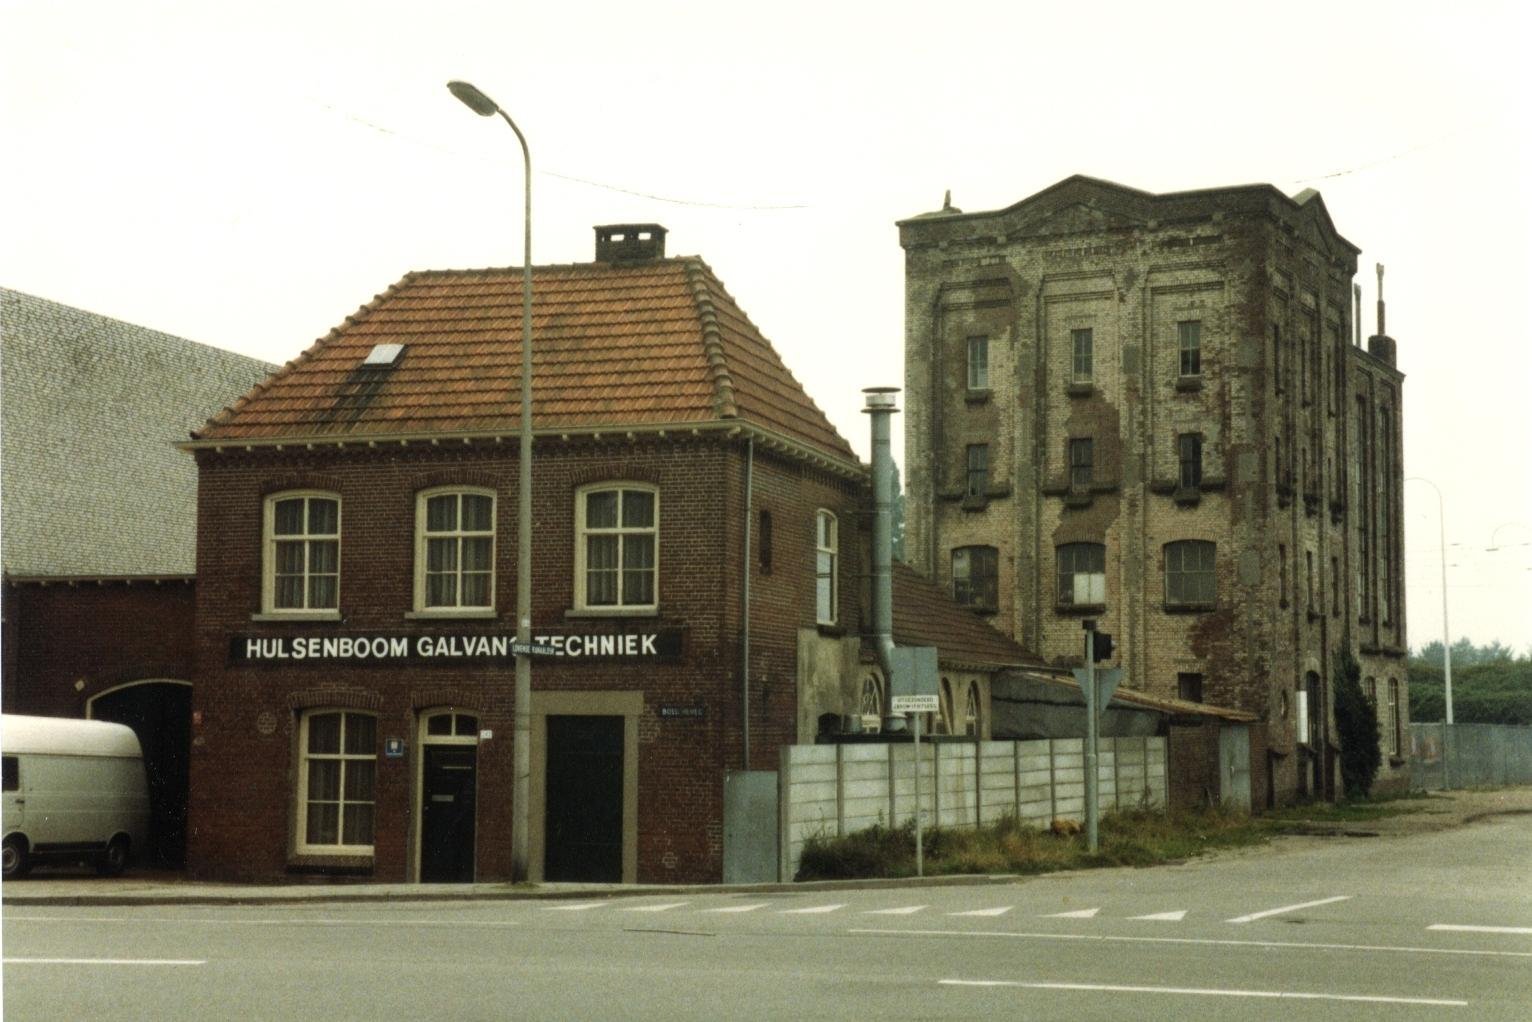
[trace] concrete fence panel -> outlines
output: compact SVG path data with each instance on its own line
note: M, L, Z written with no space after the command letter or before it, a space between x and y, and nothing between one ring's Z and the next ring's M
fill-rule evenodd
M1411 757L1411 787L1417 789L1452 789L1532 783L1532 726L1477 724L1414 723L1410 725Z

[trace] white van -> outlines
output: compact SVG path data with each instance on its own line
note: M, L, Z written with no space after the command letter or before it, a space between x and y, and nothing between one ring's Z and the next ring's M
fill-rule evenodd
M3 877L7 880L24 875L33 862L42 860L95 861L100 872L113 876L123 870L134 850L145 847L149 804L140 744L134 732L125 725L99 721L14 715L0 715L0 759L3 763Z

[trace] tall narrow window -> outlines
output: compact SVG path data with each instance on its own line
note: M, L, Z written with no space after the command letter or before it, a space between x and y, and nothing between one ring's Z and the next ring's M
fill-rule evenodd
M963 721L963 735L978 738L982 738L982 716L980 691L978 681L973 681L967 687L967 691Z
M1202 481L1202 435L1197 433L1185 433L1179 435L1177 439L1179 470L1179 487L1182 491L1199 489Z
M829 510L819 510L816 515L816 620L819 624L832 625L837 621L837 597L838 523L836 517Z
M1332 616L1340 616L1342 600L1340 564L1339 557L1332 555L1331 562L1331 602Z
M969 546L953 549L951 561L954 603L979 609L993 609L997 606L998 590L998 553L996 548L988 546Z
M1387 685L1388 713L1388 751L1391 756L1398 756L1402 745L1402 716L1399 698L1399 683L1397 679L1389 678Z
M988 491L989 473L988 444L971 444L966 446L966 496L970 498L983 498Z
M979 391L989 389L988 336L977 335L967 338L967 389Z
M1305 550L1306 564L1306 575L1307 605L1310 612L1315 611L1316 606L1315 599L1314 556L1312 550Z
M439 610L483 610L493 607L494 557L494 495L487 491L427 491L417 498L416 531L416 572L415 607L416 611Z
M770 575L772 571L773 539L773 525L771 512L762 509L759 515L758 537L759 567L761 575Z
M266 545L263 610L269 613L296 613L337 610L338 605L340 526L340 500L333 495L286 493L268 497L265 506Z
M1165 544L1165 601L1168 606L1195 607L1211 606L1216 603L1215 543L1206 541L1180 541Z
M1271 329L1272 337L1272 361L1275 393L1282 394L1285 388L1285 382L1283 376L1284 361L1283 356L1281 332L1280 325L1273 322Z
M656 607L658 494L654 488L628 485L616 486L604 484L581 489L577 496L576 599L578 609L618 609L651 610Z
M1274 436L1274 451L1273 455L1274 469L1273 475L1277 485L1282 486L1287 485L1284 469L1282 439L1280 434Z
M1090 383L1093 378L1093 328L1083 328L1071 330L1072 348L1072 364L1071 383Z
M1289 606L1288 593L1288 570L1286 545L1279 544L1278 548L1279 554L1279 596L1280 606L1285 607Z
M1073 543L1059 546L1057 550L1058 574L1057 603L1062 606L1097 606L1105 604L1105 546L1097 543Z
M299 738L298 851L310 853L371 854L374 841L374 785L376 761L376 718L362 713L335 711L310 711L302 715Z
M939 696L939 719L936 726L936 733L946 735L954 735L954 714L953 691L949 678L942 677L940 681Z
M1201 375L1201 321L1182 321L1178 323L1179 361L1180 375L1184 377Z
M1068 440L1069 484L1072 489L1088 489L1093 480L1093 438L1073 438Z

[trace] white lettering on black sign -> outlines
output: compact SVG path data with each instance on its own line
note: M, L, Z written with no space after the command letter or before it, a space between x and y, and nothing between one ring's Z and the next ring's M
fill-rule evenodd
M249 664L311 662L336 663L440 663L470 661L511 661L516 653L514 636L506 633L485 634L266 636L231 636L229 655L230 663ZM627 659L674 660L681 654L681 633L677 631L620 634L566 634L533 636L532 648L541 660Z

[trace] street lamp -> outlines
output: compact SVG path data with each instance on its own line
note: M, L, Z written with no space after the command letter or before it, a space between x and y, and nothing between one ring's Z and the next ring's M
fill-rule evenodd
M1449 725L1454 723L1451 665L1451 645L1448 624L1448 598L1446 577L1444 503L1441 491L1432 481L1423 477L1409 477L1405 482L1414 481L1423 482L1430 486L1437 496L1439 509L1439 536L1440 542L1443 627L1445 722Z
M531 635L531 560L532 355L531 170L529 147L520 129L504 110L471 83L451 80L447 86L454 96L480 116L500 115L515 133L523 151L525 189L523 267L522 363L520 387L520 429L518 502L516 639L514 709L514 771L512 817L512 879L517 882L528 880L529 860L530 745Z

